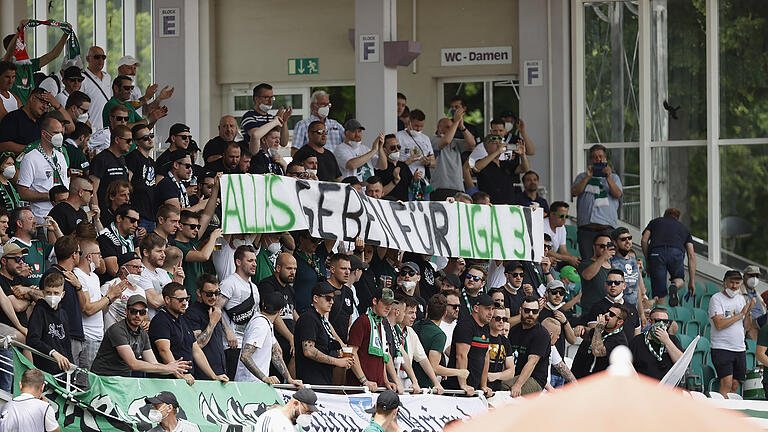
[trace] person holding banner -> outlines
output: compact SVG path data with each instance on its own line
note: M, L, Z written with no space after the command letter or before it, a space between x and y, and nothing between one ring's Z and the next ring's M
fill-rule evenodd
M312 291L312 306L300 316L296 323L294 337L294 348L296 372L296 378L305 383L316 385L333 385L333 373L334 367L349 369L352 365L354 360L352 356L337 357L339 351L342 347L326 316L330 311L336 295L341 293L326 281L316 284Z

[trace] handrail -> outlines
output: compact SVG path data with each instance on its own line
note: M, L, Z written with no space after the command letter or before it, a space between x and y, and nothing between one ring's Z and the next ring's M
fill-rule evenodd
M321 391L340 391L344 392L349 391L358 391L366 393L373 393L367 386L354 386L342 385L338 386L334 385L320 385L304 384L304 387ZM465 390L457 390L445 389L442 394L445 395L466 395ZM292 384L276 384L271 386L277 389L294 390L297 388ZM423 394L437 394L434 388L425 388ZM385 387L377 387L376 392L382 392L388 389ZM483 394L481 390L476 390L473 396L479 396ZM414 389L409 388L402 390L406 393L412 393Z

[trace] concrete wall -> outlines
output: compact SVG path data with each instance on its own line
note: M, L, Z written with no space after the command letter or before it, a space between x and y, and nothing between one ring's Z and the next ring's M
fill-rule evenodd
M337 0L320 4L309 0L282 1L274 0L222 0L212 2L212 13L215 30L215 65L216 81L219 85L266 82L281 86L304 85L334 81L354 81L354 50L348 39L348 30L354 27L354 0ZM413 6L416 2L416 40L422 42L422 53L416 61L416 74L411 67L398 67L398 89L408 96L408 106L421 108L427 115L427 124L432 126L437 119L437 79L451 77L507 75L516 74L518 70L517 0L485 0L480 8L474 3L463 0L397 0L397 40L412 40ZM440 67L440 52L442 48L505 46L512 45L512 65L497 65ZM287 58L319 57L319 74L306 76L287 76ZM212 109L211 116L213 122L217 121L221 113Z

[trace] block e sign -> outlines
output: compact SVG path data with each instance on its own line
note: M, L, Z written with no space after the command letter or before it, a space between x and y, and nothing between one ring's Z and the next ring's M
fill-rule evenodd
M160 17L159 22L160 28L159 37L179 37L180 33L180 8L159 8L159 15Z
M441 66L458 66L481 65L508 64L512 63L512 46L502 46L500 47L453 48L441 49Z

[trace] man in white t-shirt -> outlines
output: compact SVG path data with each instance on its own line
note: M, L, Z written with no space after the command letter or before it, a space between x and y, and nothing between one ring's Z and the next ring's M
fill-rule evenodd
M236 271L221 282L220 287L221 294L216 304L224 311L222 322L226 336L225 351L227 365L227 376L234 376L236 371L245 328L251 318L258 309L260 298L257 286L251 281L251 277L256 274L257 264L257 256L253 245L242 245L235 250L234 257Z
M79 243L81 252L77 266L72 270L82 287L79 292L82 317L82 324L85 338L82 349L74 360L75 364L83 368L90 369L100 346L105 330L103 313L120 295L127 282L123 284L115 284L109 287L106 293L102 295L99 277L95 272L101 260L98 243L91 239L81 239Z
M720 384L719 392L727 399L727 393L737 393L740 381L746 380L746 357L745 334L751 322L748 318L749 311L754 305L754 297L748 304L740 291L742 276L738 270L727 270L724 276L723 290L711 297L708 312L711 324L711 335L710 342L712 362L716 371Z
M103 49L97 46L93 46L89 48L86 58L88 65L87 69L83 70L84 80L80 90L91 98L91 104L89 110L89 116L92 128L95 132L107 126L102 124L102 111L107 102L112 96L112 80L109 74L103 70L105 65L106 56Z
M312 413L317 411L317 396L313 390L306 388L302 388L295 392L292 397L285 405L276 407L268 410L260 415L252 430L262 432L295 432L299 424L300 430L304 430L310 425Z
M64 140L64 127L60 121L51 117L46 117L40 122L41 136L39 146L25 154L21 158L17 187L21 199L31 202L30 207L38 222L42 221L44 217L48 215L53 207L49 197L48 191L56 185L63 185L69 189L69 179L67 162L61 151Z
M544 218L543 228L545 234L549 234L552 240L552 250L546 255L559 261L563 261L572 266L576 267L580 264L581 258L571 255L566 246L567 233L565 226L568 214L569 204L562 201L555 201L550 206L550 211L548 217Z
M184 275L183 270L179 270L181 264L178 265L173 278L170 277L167 271L162 268L165 261L165 254L166 240L162 238L158 233L152 232L144 236L139 244L139 248L142 255L142 265L141 278L137 284L145 293L147 297L150 319L155 315L156 309L164 304L162 296L162 291L163 287L172 281L183 284L184 280Z
M576 378L570 370L555 345L561 333L562 327L561 323L557 319L550 317L545 319L541 322L542 326L549 332L551 339L551 348L549 361L550 367L548 370L547 382L544 388L548 391L553 391L554 389L552 382L552 369L561 377L564 378L566 383L576 382Z
M460 294L457 289L454 289L441 292L445 295L447 301L447 305L445 313L440 323L439 327L446 335L446 344L443 351L446 355L445 360L447 361L452 340L453 331L455 328L458 320L460 307L461 307L460 298Z
M422 132L424 125L425 115L420 109L415 109L409 113L410 124L407 128L396 133L395 135L401 146L400 160L405 162L410 168L414 175L418 169L425 176L426 174L426 168L432 168L436 167L436 160L430 138Z
M56 412L46 398L42 396L45 386L45 377L39 369L28 369L22 375L20 386L21 394L3 406L0 410L0 430L5 431L32 432L57 432L61 429L56 418Z
M127 302L130 297L134 295L140 295L146 299L145 290L138 285L141 279L142 265L140 258L134 251L118 256L118 277L102 284L101 291L104 296L113 285L118 285L122 284L123 288L119 296L110 305L104 316L104 328L107 329L117 322L126 318L126 312ZM149 317L142 324L147 330L149 323Z
M274 321L280 314L286 303L284 296L276 291L265 293L259 306L262 313L257 312L246 326L242 341L243 348L239 359L234 381L261 382L269 384L281 384L281 379L276 376L269 376L270 364L274 365L275 369L282 374L287 383L295 385L300 388L303 384L301 380L293 380L284 361L280 347L274 333Z
M344 123L344 130L345 141L334 148L333 152L340 170L342 178L353 176L357 177L361 181L365 181L370 177L374 175L374 169L386 169L387 165L383 147L384 139L384 134L380 134L373 142L370 147L362 143L362 137L364 128L357 119L351 119Z
M167 391L162 391L154 397L145 398L146 403L152 405L152 408L160 411L162 418L157 426L156 426L148 432L199 432L199 426L187 420L177 418L179 408L179 404L174 394Z

